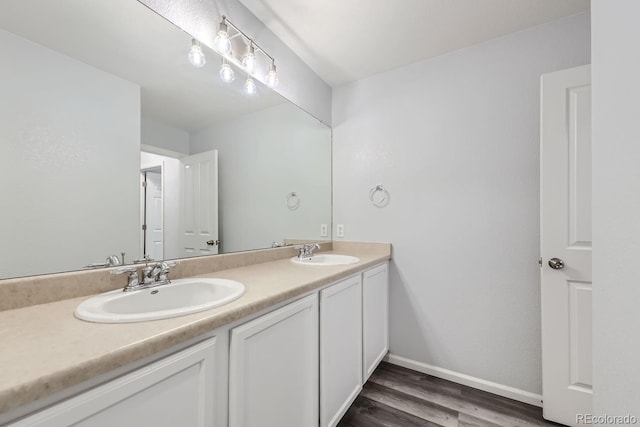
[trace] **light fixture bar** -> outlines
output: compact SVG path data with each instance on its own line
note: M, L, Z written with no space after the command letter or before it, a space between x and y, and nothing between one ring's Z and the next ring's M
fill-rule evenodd
M247 44L253 45L254 49L259 51L273 62L276 60L263 49L251 38L245 33L228 20L225 15L222 15L222 22L228 26L232 28L238 33L233 36L230 36L230 40L239 34L242 36Z
M256 88L254 78L273 89L278 85L278 77L276 73L275 58L270 55L263 49L251 38L234 24L228 20L226 16L222 15L217 34L213 42L213 47L215 51L221 55L223 59L221 67L219 71L219 76L224 82L229 83L234 80L234 72L230 65L232 64L243 70L247 73L247 79L245 83L245 89L246 93L252 95L256 93ZM199 41L193 38L192 45L192 50L188 57L194 67L203 67L205 60ZM257 73L259 64L256 56L256 52L260 53L270 62L268 73L257 77ZM243 42L246 46L246 50L240 59L233 51L231 40L241 36ZM229 28L236 32L230 35Z

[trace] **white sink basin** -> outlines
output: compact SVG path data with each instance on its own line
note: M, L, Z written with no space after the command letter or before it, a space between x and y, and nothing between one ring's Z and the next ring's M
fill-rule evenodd
M147 289L129 292L124 292L120 289L95 296L84 301L77 307L74 313L77 318L88 321L102 323L120 323L137 322L174 317L206 310L229 303L238 298L245 292L244 284L232 280L212 278L174 279L169 284Z
M360 261L358 257L346 255L334 254L317 254L310 258L302 258L294 257L290 259L294 263L303 265L322 266L329 266L344 265L356 263Z

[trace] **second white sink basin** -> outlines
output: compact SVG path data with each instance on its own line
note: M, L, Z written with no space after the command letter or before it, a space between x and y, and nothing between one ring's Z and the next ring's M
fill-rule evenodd
M147 289L123 293L120 289L95 296L84 301L77 307L74 314L77 318L88 321L102 323L119 323L138 322L173 317L202 311L229 303L238 298L245 292L244 284L233 280L213 278L195 278L193 279L175 279L169 284Z
M313 256L310 258L301 258L295 257L290 260L294 263L303 265L322 266L327 266L346 265L356 263L360 261L358 257L346 255L334 254L318 254Z

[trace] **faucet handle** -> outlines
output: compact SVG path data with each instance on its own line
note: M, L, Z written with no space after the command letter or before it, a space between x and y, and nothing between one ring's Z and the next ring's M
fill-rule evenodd
M136 289L137 286L139 286L139 280L138 271L136 266L131 266L127 267L123 267L114 269L110 271L110 274L117 275L125 273L129 273L127 285L123 289L124 293L125 292Z
M117 275L125 273L137 273L137 267L133 266L129 266L131 267L124 267L116 268L110 271L110 274L115 275Z

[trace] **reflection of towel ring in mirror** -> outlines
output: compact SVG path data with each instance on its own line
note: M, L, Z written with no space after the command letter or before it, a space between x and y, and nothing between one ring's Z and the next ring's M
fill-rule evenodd
M378 185L370 190L369 197L373 205L380 208L387 206L390 200L390 196L388 191L382 185Z
M286 205L289 210L293 211L297 209L299 207L300 203L300 199L296 192L290 192L286 197Z

